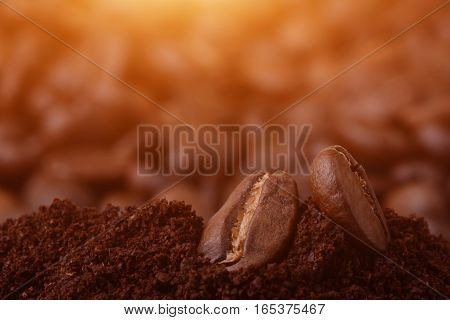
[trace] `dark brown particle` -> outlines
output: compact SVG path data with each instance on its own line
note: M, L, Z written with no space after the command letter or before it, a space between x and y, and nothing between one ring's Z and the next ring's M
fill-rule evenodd
M300 208L300 216L293 246L284 259L260 268L231 274L221 265L211 264L197 253L197 246L200 239L203 225L201 219L192 212L190 207L181 202L157 201L141 209L128 208L125 212L111 206L101 213L88 209L80 209L66 201L56 200L51 206L29 216L7 221L0 226L0 296L7 298L38 299L247 299L315 299L319 298L342 299L415 299L443 297L402 270L349 236L322 215L309 203ZM430 235L423 219L399 217L389 209L384 212L393 239L384 254L446 296L450 296L449 242ZM49 269L21 288L15 291L23 283L49 267ZM92 237L96 237L81 248L75 249Z

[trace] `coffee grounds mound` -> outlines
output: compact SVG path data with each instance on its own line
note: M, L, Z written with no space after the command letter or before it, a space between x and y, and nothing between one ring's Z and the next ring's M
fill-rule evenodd
M450 296L449 243L443 239L430 235L423 219L400 217L390 210L384 210L392 237L392 241L383 257L351 237L323 215L309 201L301 207L293 245L282 260L260 268L234 273L227 272L223 265L212 264L196 252L203 226L202 220L183 202L156 201L139 209L130 207L124 210L110 206L103 213L90 209L81 209L66 201L55 200L49 208L43 207L37 213L14 220L8 220L0 226L0 297L11 299L323 299L440 299ZM406 270L418 277L419 281Z

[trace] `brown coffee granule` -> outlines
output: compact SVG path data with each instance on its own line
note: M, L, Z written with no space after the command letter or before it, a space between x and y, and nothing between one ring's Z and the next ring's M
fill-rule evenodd
M81 209L66 201L55 200L51 207L41 207L38 212L28 216L24 216L14 220L8 220L0 225L0 297L4 297L25 282L54 263L67 254L100 232L112 221L118 217L119 208L112 208L102 213L97 212L93 209ZM43 279L39 278L26 288L30 293L30 297L36 297L42 288ZM15 298L19 297L28 298L27 294L23 290L9 298Z
M287 255L281 260L263 267L229 274L223 265L212 264L196 252L203 226L202 221L184 202L156 201L140 209L130 208L122 211L110 206L103 212L77 208L69 202L56 200L49 208L43 207L35 214L6 222L0 226L0 293L2 297L30 299L202 299L317 299L321 298L340 299L407 299L444 298L436 292L347 234L317 211L310 202L302 206L293 245ZM384 254L446 296L450 296L449 243L443 239L431 236L423 219L400 217L390 210L384 210L392 240ZM8 295L23 283L50 266L50 268L13 294ZM76 250L73 250L93 237L91 241Z

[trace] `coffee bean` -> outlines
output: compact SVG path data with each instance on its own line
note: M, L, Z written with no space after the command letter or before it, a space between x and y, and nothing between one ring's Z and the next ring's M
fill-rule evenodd
M274 260L284 252L294 231L296 216L298 208L297 187L294 180L286 173L279 171L272 174L260 172L247 177L235 189L225 203L209 221L204 230L198 250L213 262L226 264L229 271L237 270L242 268L257 267Z
M381 250L385 250L390 238L390 237L382 210L380 206L363 167L341 146L334 146L322 150L313 161L312 168L311 182L313 198L323 212L332 219L355 236Z

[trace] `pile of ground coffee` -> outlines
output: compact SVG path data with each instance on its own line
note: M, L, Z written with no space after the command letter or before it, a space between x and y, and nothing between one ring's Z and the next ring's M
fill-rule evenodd
M371 298L443 298L450 296L450 244L443 239L430 235L424 221L420 219L400 217L390 210L385 212L392 239L384 257L372 251L346 233L317 211L310 202L302 206L293 245L283 260L257 269L229 274L222 265L211 264L196 253L203 226L202 221L184 202L156 201L140 209L130 208L122 211L110 206L103 212L78 208L69 202L56 200L51 206L29 216L7 221L0 226L0 295L5 298L42 299L243 299L293 299L344 298L348 299ZM405 270L419 277L420 281Z

